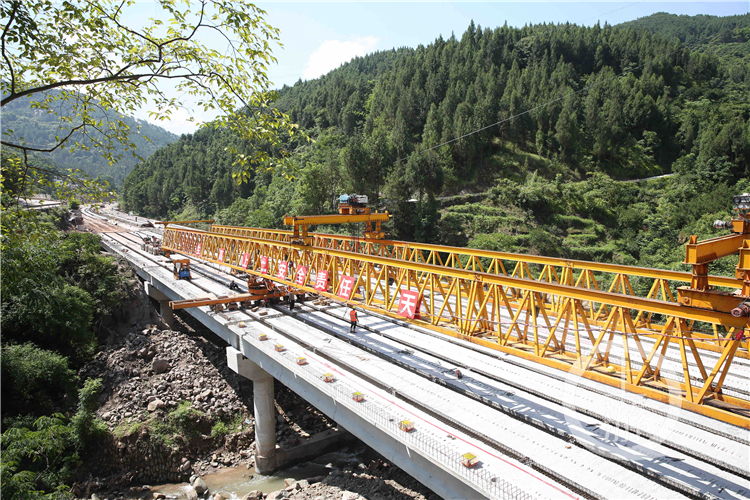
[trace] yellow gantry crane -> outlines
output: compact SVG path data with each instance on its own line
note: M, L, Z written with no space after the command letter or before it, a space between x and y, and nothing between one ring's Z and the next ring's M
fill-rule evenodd
M750 317L750 216L750 192L733 197L733 203L737 216L729 222L718 220L713 223L717 229L730 229L730 234L698 242L695 235L691 236L686 246L686 254L685 263L692 265L693 269L690 287L682 287L678 289L679 302L686 306L728 312L737 317ZM739 261L735 269L735 278L741 282L741 288L731 291L720 291L711 286L708 279L708 267L711 262L739 253Z
M295 230L289 231L214 225L207 231L167 226L162 247L169 251L192 255L304 292L317 294L419 325L432 330L597 381L750 429L750 401L745 392L726 389L734 358L748 359L750 279L750 194L735 197L736 218L725 224L732 234L699 243L693 236L687 246L686 263L694 265L692 273L424 244L384 239L380 226L389 216L346 202L338 215L284 218ZM307 225L330 223L332 217L339 222L375 222L363 238L307 232ZM734 277L708 275L708 262L734 253L741 255ZM648 286L632 286L637 281Z
M313 239L308 232L308 226L315 225L345 224L352 223L365 223L366 227L363 237L367 239L383 239L385 235L381 227L382 222L387 222L391 216L386 210L384 213L374 212L367 205L369 198L365 195L340 195L338 207L339 214L304 216L284 216L284 225L294 226L291 241L305 245L311 245ZM298 232L302 228L302 233Z

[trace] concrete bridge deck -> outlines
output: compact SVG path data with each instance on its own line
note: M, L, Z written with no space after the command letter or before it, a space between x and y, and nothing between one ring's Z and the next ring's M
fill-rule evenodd
M250 310L212 312L206 306L186 310L227 342L228 365L254 382L259 463L274 464L275 437L272 380L279 380L373 448L445 498L750 498L748 433L740 428L629 394L586 380L571 380L559 372L473 346L374 315L360 314L362 327L356 334L349 334L342 307L302 304L293 315L282 309L269 309L264 316ZM135 235L122 232L103 235L103 246L130 261L151 295L161 302L164 319L169 319L168 301L212 295L230 295L231 276L216 267L191 258L195 276L190 282L173 280L169 259L140 252ZM481 462L470 470L460 464L460 456L468 452L477 456ZM401 420L413 421L416 429L408 433L397 428ZM351 399L355 390L366 395L361 403ZM323 382L323 373L333 373L334 382ZM298 357L306 357L307 365L297 365ZM263 429L264 414L271 419Z

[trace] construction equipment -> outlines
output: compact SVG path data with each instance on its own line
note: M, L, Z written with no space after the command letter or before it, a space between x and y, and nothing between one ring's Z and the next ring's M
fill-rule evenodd
M174 278L178 280L183 279L191 280L190 263L190 259L178 259L173 261L173 270Z
M402 431L407 432L411 432L414 428L414 423L408 420L404 420L399 422L399 427Z
M697 267L724 255L741 254L735 276L710 276L705 268L695 268L693 273L425 244L305 232L301 242L299 232L212 225L210 232L171 227L164 233L164 247L188 255L197 254L203 258L277 284L360 307L492 349L671 404L749 429L750 398L723 390L735 358L749 359L750 326L747 281L750 271L749 194L734 198L738 216L730 223L732 235L700 243L693 237L688 245L686 262ZM300 277L282 271L291 262L304 271ZM678 363L676 370L663 370L665 358ZM365 209L359 199L340 210ZM705 307L685 302L684 298L704 301ZM642 289L633 285L635 279L650 285ZM361 217L369 214L338 214L338 217ZM740 292L721 292L719 286Z
M461 464L468 468L474 467L479 461L479 460L476 456L471 453L467 453L461 456Z
M369 198L365 195L340 195L338 208L339 214L306 216L284 216L284 224L293 226L293 233L290 242L306 245L311 245L313 240L308 233L308 226L312 225L329 224L366 223L366 227L363 238L381 240L386 236L381 227L382 222L386 222L392 217L386 210L384 213L374 212L367 205ZM300 227L302 230L300 235Z
M749 317L750 311L750 192L733 197L733 206L738 215L729 222L718 220L713 223L716 229L730 229L730 234L698 242L696 235L691 236L686 246L686 254L685 263L692 265L693 269L690 286L678 287L678 302L684 306L730 313L736 317ZM708 270L710 263L724 257L739 253L739 261L735 269L735 278L740 281L741 287L733 291L718 291L709 283Z
M165 252L161 248L161 240L154 236L143 236L142 239L141 250L154 255L165 255Z

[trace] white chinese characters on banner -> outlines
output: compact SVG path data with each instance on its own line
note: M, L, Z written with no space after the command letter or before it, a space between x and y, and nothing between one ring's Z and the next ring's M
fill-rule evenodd
M412 319L420 319L419 310L421 299L421 295L416 291L411 291L402 289L399 302L398 314L403 317L406 317Z
M198 243L196 247L196 252L194 253L198 256L200 256L201 255L202 245L201 243Z
M303 286L306 284L307 268L306 266L301 266L297 268L295 283L299 286Z
M219 251L218 256L218 260L222 262L223 262L226 254L226 252L224 248L220 248Z
M250 260L250 254L248 253L243 253L240 262L240 267L247 268L249 264Z
M260 259L261 263L260 268L261 266L261 273L265 274L269 274L269 266L268 257L266 256L261 256Z
M339 290L337 294L338 296L347 300L349 299L352 293L355 281L354 278L346 275L342 275L340 283Z
M327 291L328 279L328 270L319 270L316 275L316 280L314 289L318 291L325 292Z
M279 264L279 270L277 276L278 278L282 279L286 279L288 271L288 262L286 261L281 261Z

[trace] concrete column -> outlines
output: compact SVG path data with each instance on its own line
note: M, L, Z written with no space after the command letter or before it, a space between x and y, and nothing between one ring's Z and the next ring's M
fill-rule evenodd
M169 305L170 300L169 297L159 290L153 285L147 281L144 284L144 288L148 296L158 301L160 305L160 314L164 322L170 329L174 327L174 317L173 310Z
M240 375L253 381L255 429L255 467L257 472L261 474L270 474L276 467L276 433L275 429L276 421L274 399L274 381L273 377L256 364L243 356L241 352L231 346L226 346L228 367Z
M261 474L271 474L276 466L276 443L274 393L274 380L271 376L260 380L253 380L255 427L255 470Z
M163 320L170 329L173 329L174 325L174 317L173 310L169 304L170 300L159 300L160 308L160 314Z

